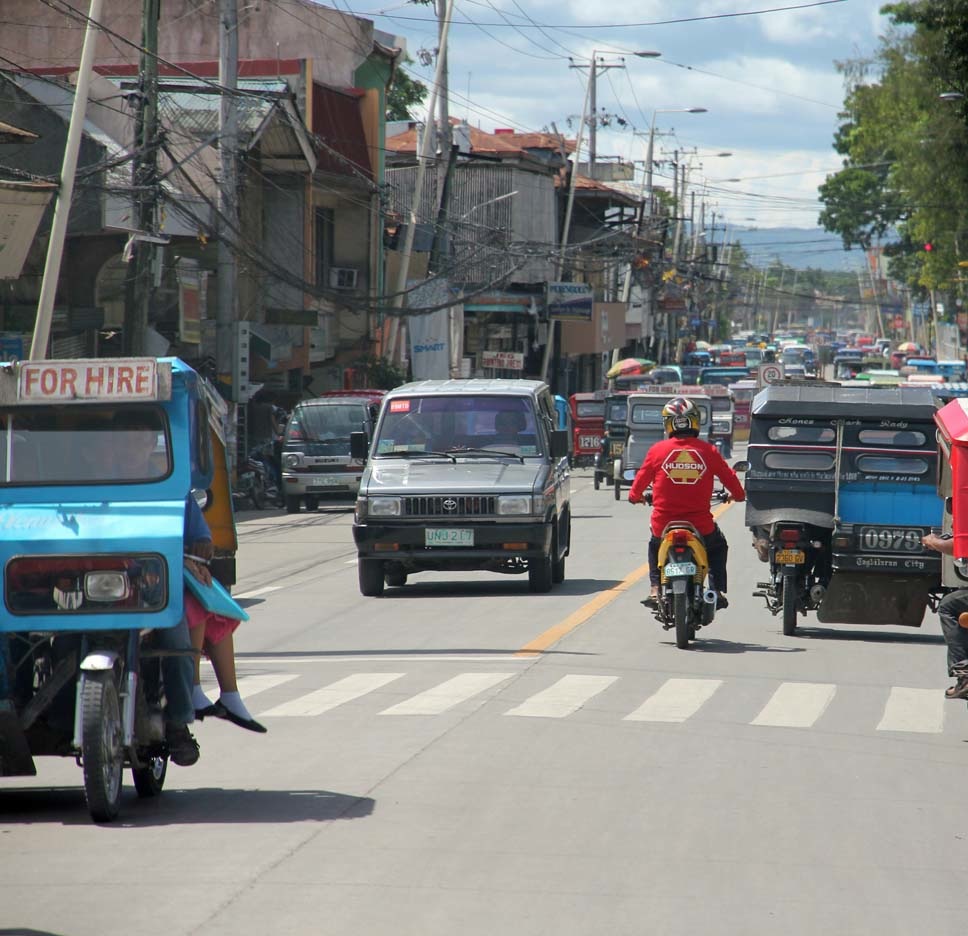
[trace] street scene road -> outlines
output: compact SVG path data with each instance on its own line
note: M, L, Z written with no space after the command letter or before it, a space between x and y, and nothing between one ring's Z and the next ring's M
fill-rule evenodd
M163 796L139 801L128 784L120 819L106 827L91 823L75 763L44 758L37 779L6 779L0 789L0 930L65 936L300 933L383 934L768 934L960 932L964 835L949 806L961 793L968 714L960 702L945 701L944 644L930 610L921 629L827 626L803 617L796 637L788 637L753 592L763 572L743 523L743 504L715 508L730 547L730 607L683 652L644 608L648 510L592 488L590 470L573 472L574 530L566 580L548 595L530 594L526 578L477 573L424 573L379 599L360 597L349 510L332 508L289 516L279 511L240 514L239 583L233 591L252 617L236 634L241 692L269 734L257 735L211 718L194 726L203 754L194 768L170 767Z

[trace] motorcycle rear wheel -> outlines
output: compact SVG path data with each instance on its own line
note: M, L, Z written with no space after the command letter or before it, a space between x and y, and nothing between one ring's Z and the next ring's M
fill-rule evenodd
M140 798L151 798L159 796L162 792L166 776L168 760L166 756L150 756L147 761L146 766L141 768L132 768L132 776L137 793Z
M693 633L689 623L688 604L688 596L684 593L673 593L673 613L676 635L676 645L678 649L687 649Z
M783 577L782 596L782 632L784 636L795 636L797 628L797 578L795 574L785 573Z
M116 818L120 809L123 776L124 750L122 742L122 725L118 692L113 671L87 672L80 702L82 710L82 727L81 748L85 794L90 814L96 822L108 822Z

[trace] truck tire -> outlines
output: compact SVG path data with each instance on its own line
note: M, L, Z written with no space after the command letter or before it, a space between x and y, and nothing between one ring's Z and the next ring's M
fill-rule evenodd
M549 554L536 559L529 559L528 574L530 591L534 593L546 593L551 590L553 583L553 557Z
M384 592L385 581L384 576L383 561L374 559L358 558L358 575L360 592L365 597L381 597Z

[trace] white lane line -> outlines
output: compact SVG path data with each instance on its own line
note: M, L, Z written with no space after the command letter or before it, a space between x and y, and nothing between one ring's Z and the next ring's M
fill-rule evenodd
M562 718L572 714L583 706L586 702L616 681L617 677L572 675L566 675L548 688L534 695L521 704L505 713L507 715L531 717Z
M513 673L465 673L454 677L436 686L399 703L379 713L383 715L433 715L442 713L502 682L512 677Z
M328 686L301 696L261 713L260 717L308 717L320 715L347 702L352 701L389 683L402 677L403 673L358 673L337 681Z
M699 709L718 689L722 684L722 680L670 678L636 710L626 716L622 720L658 722L682 722L696 713Z
M931 733L942 732L945 700L943 693L936 689L919 689L899 687L892 687L882 718L877 727L877 731L893 731Z
M826 709L836 693L836 686L832 684L798 683L787 682L780 685L765 706L751 723L752 725L800 728L809 728L816 722Z
M234 599L246 599L255 597L282 589L284 586L265 586L251 591L232 596Z

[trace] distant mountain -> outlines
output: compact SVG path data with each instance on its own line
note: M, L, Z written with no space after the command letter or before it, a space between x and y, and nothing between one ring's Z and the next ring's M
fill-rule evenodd
M855 270L864 263L864 254L861 250L844 251L840 237L818 228L751 228L731 228L729 236L730 241L739 241L747 252L753 265L762 268L775 261L778 256L784 265L799 269L812 268L833 271Z

